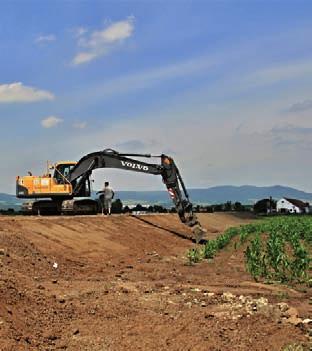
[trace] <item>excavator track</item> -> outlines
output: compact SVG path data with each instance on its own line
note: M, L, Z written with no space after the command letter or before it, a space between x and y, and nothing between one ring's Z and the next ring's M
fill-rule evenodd
M66 215L94 215L98 213L99 209L98 204L95 200L89 199L83 199L77 200L73 199L71 200L64 200L62 204L62 213Z
M39 200L37 201L31 201L23 203L21 207L21 211L23 215L56 215L61 214L60 209L57 203L51 200Z
M61 202L56 202L52 200L44 200L32 201L26 202L22 204L21 211L23 215L40 215L44 216L49 215L94 215L98 213L99 209L97 201L90 199L82 199L76 200L65 200Z

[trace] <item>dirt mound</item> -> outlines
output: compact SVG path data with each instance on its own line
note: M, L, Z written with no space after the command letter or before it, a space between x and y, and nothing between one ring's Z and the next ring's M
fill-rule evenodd
M15 350L191 350L280 350L282 346L295 342L307 344L307 324L290 322L284 311L289 309L276 304L283 299L298 312L296 317L307 318L312 314L309 302L309 292L299 292L283 287L254 283L245 271L239 252L226 251L217 256L214 261L192 266L186 264L185 252L194 244L174 233L191 236L191 232L180 223L175 215L152 215L139 218L129 216L93 217L0 217L0 351ZM248 222L253 219L229 214L201 214L200 219L208 231L208 237L213 237L230 226Z

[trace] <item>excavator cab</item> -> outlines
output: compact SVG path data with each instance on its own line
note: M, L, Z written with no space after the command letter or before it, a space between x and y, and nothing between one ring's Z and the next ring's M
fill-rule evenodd
M91 196L91 184L90 177L86 176L81 182L77 182L77 180L70 182L68 179L77 162L62 161L57 163L53 166L54 171L53 179L56 183L60 185L64 184L67 185L71 185L71 193L75 190L75 197L87 197Z
M74 167L76 164L76 162L59 162L52 168L54 169L54 173L53 177L56 181L59 184L63 184L67 182L68 183L67 179L71 171Z

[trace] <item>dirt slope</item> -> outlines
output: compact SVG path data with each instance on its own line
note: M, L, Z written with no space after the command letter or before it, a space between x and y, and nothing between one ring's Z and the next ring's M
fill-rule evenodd
M194 246L191 241L175 236L173 231L191 237L191 232L181 224L174 215L151 215L138 218L126 216L96 217L0 217L0 350L91 350L273 350L280 350L283 345L296 342L308 343L306 325L290 323L289 319L298 313L304 319L312 315L309 300L310 291L299 292L286 287L257 284L246 274L242 263L243 253L239 251L226 250L212 262L205 262L195 266L186 265L185 251ZM229 214L202 214L200 219L208 231L208 237L213 237L229 226L248 222L253 219ZM276 304L282 300L297 309L292 310Z

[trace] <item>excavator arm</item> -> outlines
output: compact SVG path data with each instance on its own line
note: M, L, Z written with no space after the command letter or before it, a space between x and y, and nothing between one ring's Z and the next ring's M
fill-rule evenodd
M72 184L73 190L73 196L79 196L81 188L89 178L93 170L100 168L114 168L156 175L161 175L164 183L174 204L181 221L188 226L192 228L196 235L197 239L202 236L204 232L193 210L193 206L189 199L189 196L179 171L173 159L166 155L153 156L150 154L123 154L111 149L105 149L107 150L91 153L80 159L67 177L67 180ZM157 157L161 160L160 164L149 164L129 157L141 157L146 158Z

